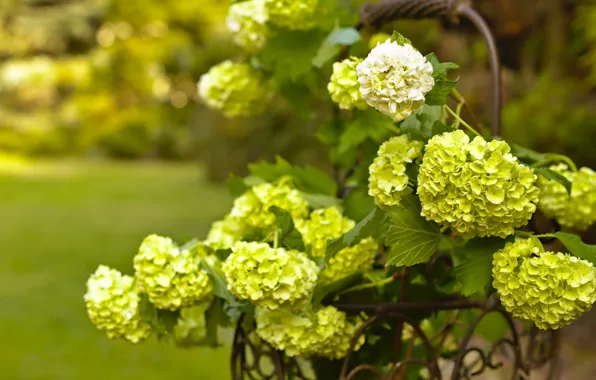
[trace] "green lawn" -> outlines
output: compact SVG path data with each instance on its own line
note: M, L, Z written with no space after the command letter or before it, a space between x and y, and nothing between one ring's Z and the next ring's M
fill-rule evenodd
M99 164L66 163L38 165L19 175L0 172L0 258L0 380L43 379L54 380L83 379L114 380L123 379L164 380L177 379L224 380L229 378L228 348L182 350L152 340L136 346L125 342L111 341L87 320L83 298L87 276L103 263L127 273L132 271L132 257L142 239L150 232L170 236L181 243L192 237L203 237L212 221L222 216L232 203L224 188L207 184L201 179L199 169L192 165L131 164L103 163Z

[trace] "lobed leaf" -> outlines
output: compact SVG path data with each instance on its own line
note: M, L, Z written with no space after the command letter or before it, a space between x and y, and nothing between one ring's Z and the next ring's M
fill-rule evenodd
M580 258L588 261L595 265L596 265L596 245L589 245L585 243L581 240L581 237L575 234L560 231L553 234L569 251L573 255Z

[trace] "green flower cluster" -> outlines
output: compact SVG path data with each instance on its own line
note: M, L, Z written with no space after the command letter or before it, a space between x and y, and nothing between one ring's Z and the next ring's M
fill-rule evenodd
M515 317L529 320L534 322L539 329L558 329L570 323L576 319L583 313L591 308L596 299L596 272L591 263L563 253L544 252L542 247L536 240L528 239L509 243L501 250L495 253L493 259L493 285L500 295L501 301L505 308Z
M205 342L207 333L205 314L211 303L211 299L193 306L181 309L179 316L173 330L173 337L177 345L184 347L203 344Z
M327 88L332 100L339 105L339 109L350 110L355 108L363 110L368 107L360 92L360 86L356 70L356 66L363 60L361 59L352 57L333 64L333 71L328 84Z
M344 357L349 349L351 340L359 327L359 322L353 323L347 320L345 313L338 311L334 306L327 306L314 311L295 314L287 310L277 310L273 311L265 309L257 308L255 314L257 328L256 332L259 337L270 344L276 349L285 351L288 356L319 356L334 359L338 359ZM358 350L364 343L364 335L362 335L354 349Z
M171 239L150 234L142 243L133 261L137 279L142 292L146 293L152 304L161 309L176 310L183 307L188 307L203 301L211 297L213 288L207 273L200 268L200 257L188 250L180 250ZM205 247L198 246L199 251Z
M138 343L149 337L152 331L150 325L141 319L139 307L139 295L135 286L133 277L123 275L118 271L101 264L87 281L87 291L84 297L89 318L98 328L105 331L110 339L122 338L134 343Z
M561 226L581 230L585 230L591 226L596 220L596 173L589 168L583 167L577 172L570 171L565 164L560 164L551 167L550 169L566 177L572 184L570 197L564 186L556 181L539 176L537 185L540 189L539 208L547 217L555 219Z
M337 253L330 259L327 265L321 272L319 276L319 280L321 284L328 284L342 279L360 270L366 270L371 268L379 248L378 244L371 238L365 238L355 245L351 247L344 248Z
M319 270L316 264L303 253L295 251L290 251L280 248L271 248L267 243L247 242L238 242L234 246L230 255L223 263L222 268L228 283L228 289L239 298L249 300L255 305L275 310L281 306L295 306L308 300L312 294L317 282Z
M216 250L219 249L229 249L237 242L241 240L245 232L242 225L228 215L226 215L223 220L217 221L213 223L207 235L207 238L204 243L211 248Z
M305 30L313 28L316 23L318 0L265 0L265 6L268 12L270 21L277 26L293 30Z
M409 178L406 172L406 165L412 162L422 155L423 142L415 140L410 140L406 134L401 136L393 137L382 144L379 149L376 157L369 168L369 195L373 196L377 205L382 206L393 206L399 204L403 196L411 192L411 188L408 186Z
M228 15L226 19L226 23L228 28L233 35L233 39L236 44L248 52L257 52L263 48L267 39L269 32L267 25L268 17L267 9L265 7L265 0L250 0L231 4L228 10Z
M418 176L418 193L422 206L422 215L429 220L446 225L466 237L483 236L505 237L512 234L515 228L525 225L535 211L539 190L534 184L537 177L531 169L520 164L510 152L510 146L502 141L493 140L487 143L482 137L476 137L471 143L464 131L458 130L434 136L427 144Z
M274 226L276 219L274 214L267 210L272 206L276 206L288 211L292 216L295 222L304 219L308 216L308 202L301 196L300 192L293 188L288 183L280 182L273 184L267 183L256 185L235 200L233 207L230 213L230 217L241 225L246 227L267 230Z
M309 246L309 252L312 257L324 257L328 240L340 237L344 233L350 230L356 223L348 218L345 218L337 207L330 207L328 208L315 210L311 212L309 219L305 221L298 221L295 226L301 233L305 244Z
M219 111L229 117L246 117L261 114L267 106L273 94L271 84L263 78L261 73L246 63L235 63L229 59L210 68L208 72L202 75L198 83L199 95L209 107Z

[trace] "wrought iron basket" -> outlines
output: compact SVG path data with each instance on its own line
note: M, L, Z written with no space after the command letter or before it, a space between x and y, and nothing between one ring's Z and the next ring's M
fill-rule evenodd
M353 314L366 314L366 318L352 339L352 345L341 365L340 380L361 379L376 379L385 380L404 379L404 368L413 364L426 369L426 378L431 380L486 379L556 379L560 378L559 351L559 337L556 331L541 331L513 319L500 305L496 297L492 296L482 301L453 297L435 302L400 301L395 303L375 304L334 304L338 309ZM461 2L457 0L386 0L379 3L366 4L359 9L361 23L358 27L376 29L384 24L397 19L414 19L439 18L449 23L456 24L465 19L472 23L483 37L488 48L492 87L492 133L495 138L500 135L501 85L499 58L494 39L485 21L469 2ZM231 359L231 371L233 380L255 379L288 379L309 380L314 379L304 364L295 359L286 356L259 339L241 317L235 330ZM355 362L353 352L359 338L372 326L385 323L397 325L393 356L395 360L382 368L369 364ZM454 327L462 324L466 327L463 338L457 342L458 351L450 361L448 368L440 368L435 342L443 343ZM505 338L490 342L476 339L476 332L480 323L495 313L505 319L508 331ZM411 313L448 311L455 311L453 319L447 322L431 336L426 335L418 321L410 317ZM424 358L411 358L403 352L401 343L405 330L410 331L421 344L424 350ZM459 311L474 310L478 312L474 320L465 322L459 319ZM432 273L432 268L439 260L434 260L427 264L427 273Z

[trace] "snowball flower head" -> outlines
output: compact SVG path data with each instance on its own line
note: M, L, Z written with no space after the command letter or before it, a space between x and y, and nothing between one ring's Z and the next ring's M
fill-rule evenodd
M198 94L209 107L219 111L228 117L245 117L257 115L263 112L272 97L272 88L270 83L264 79L261 73L246 63L235 63L229 59L210 68L208 72L202 75L198 83Z
M399 45L396 41L387 40L373 48L367 57L357 67L357 72L360 85L360 91L363 97L370 106L391 117L396 122L406 119L412 112L423 106L425 99L425 95L434 87L433 68L423 55L410 44Z
M382 206L393 206L399 204L403 196L411 192L411 188L408 188L409 178L406 172L406 166L422 155L423 142L415 140L410 140L406 134L401 136L393 137L381 145L378 151L377 156L369 168L369 195L373 196L377 205Z
M339 109L350 110L355 108L363 110L368 107L360 92L360 85L358 81L358 77L356 71L356 66L363 60L361 59L352 57L333 64L333 71L329 82L327 88L332 100L339 105Z
M456 232L466 237L478 237L493 236L504 237L513 234L515 228L526 225L536 209L539 191L535 184L537 177L531 169L520 164L510 152L510 147L506 142L494 140L487 143L482 137L476 137L471 143L468 136L461 130L434 136L427 144L418 176L418 193L422 206L422 213L427 219L449 227Z
M569 324L591 308L596 299L596 271L591 263L568 254L557 252L544 252L542 246L530 239L509 243L501 250L493 255L493 285L500 295L501 301L505 308L515 317L533 321L539 329L557 329Z
M328 240L340 237L344 233L350 230L356 224L353 220L344 217L336 206L323 209L319 209L312 211L308 220L303 222L296 223L296 227L300 232L303 238L304 243L309 246L309 252L312 257L324 257Z
M327 284L340 280L360 270L367 270L371 268L379 248L378 244L371 238L365 238L354 246L344 248L331 257L328 263L319 275L320 283Z
M270 21L277 26L292 30L305 30L313 28L316 24L316 17L318 0L265 0L265 6L268 12Z
M205 240L205 244L213 249L227 249L232 247L236 242L241 240L245 232L242 224L232 218L228 215L226 215L223 220L217 221L213 223L207 235L207 239Z
M555 219L561 226L569 228L575 228L579 230L587 230L596 220L596 173L591 169L583 167L577 172L570 171L565 164L553 165L550 169L566 177L572 184L570 197L564 186L556 181L539 176L538 185L540 189L539 208L547 217Z
M275 224L276 218L274 214L267 210L272 206L276 206L289 212L292 216L295 222L304 219L308 216L308 203L297 190L292 187L289 183L281 181L273 184L267 183L256 185L235 200L230 215L231 218L241 225L250 228L264 229L265 230L272 228Z
M265 0L251 0L234 3L229 6L226 22L228 29L233 35L233 40L237 45L250 52L257 52L262 49L266 41L269 30L266 24L268 20L268 14L265 5Z
M206 272L200 268L200 256L195 252L181 249L169 238L149 234L142 243L137 254L133 260L134 266L140 289L146 294L151 302L158 308L163 309L176 310L183 307L188 307L210 298L213 290L212 284ZM206 248L198 246L197 251Z
M211 299L196 305L182 309L173 330L173 334L174 340L178 346L184 347L200 345L206 342L207 331L205 313L211 303Z
M139 308L139 295L134 285L134 279L104 265L100 265L87 281L87 291L84 297L89 318L99 329L105 331L110 339L122 338L133 343L141 342L150 336L152 331L150 325L141 319Z
M320 309L315 312L311 311L296 313L283 309L273 311L261 308L257 308L255 312L256 326L256 332L258 336L278 350L283 350L289 357L300 356L319 356L331 359L340 359L346 355L353 337L360 324L360 321L352 322L348 321L345 314L331 305ZM362 334L354 350L358 350L363 344L365 339Z
M293 306L309 299L316 285L319 271L318 266L303 253L295 251L290 251L280 248L271 248L268 244L253 242L238 242L234 246L230 255L223 263L222 268L228 283L228 289L239 298L249 300L254 304L265 308L276 309L282 306Z

